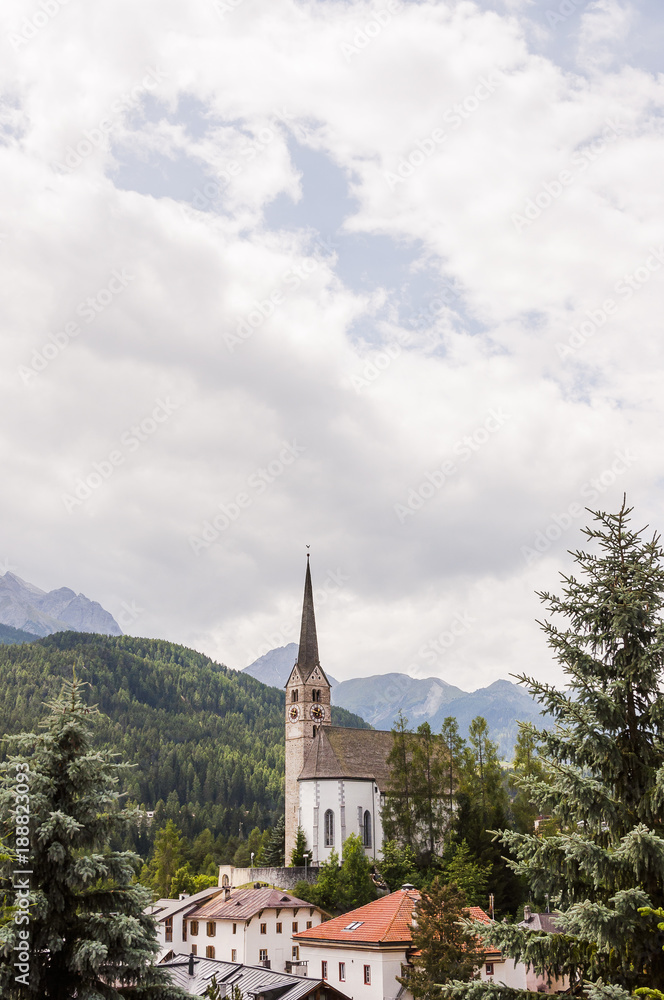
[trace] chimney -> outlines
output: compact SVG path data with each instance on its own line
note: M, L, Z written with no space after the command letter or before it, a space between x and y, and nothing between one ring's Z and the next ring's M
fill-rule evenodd
M189 957L188 970L188 975L193 978L194 974L194 954L190 953Z
M531 909L530 906L526 905L525 907L524 905L524 922L530 922L532 919Z
M231 895L231 891L230 887L225 887L224 890L224 901L228 901L229 900Z

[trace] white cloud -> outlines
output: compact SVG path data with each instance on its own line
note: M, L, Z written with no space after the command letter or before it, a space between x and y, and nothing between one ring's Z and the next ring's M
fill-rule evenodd
M305 543L312 543L315 584L338 572L349 579L321 607L321 656L336 677L399 669L430 670L469 688L537 663L545 673L550 659L534 621L533 589L549 583L577 544L585 515L569 515L570 504L618 506L624 488L646 518L657 511L661 476L658 312L664 221L657 163L661 153L661 82L644 68L620 66L619 8L596 6L579 20L579 44L618 55L611 67L597 56L590 76L575 74L529 48L524 6L502 15L471 4L273 3L245 0L220 18L212 3L77 6L73 1L3 60L5 145L0 146L0 254L5 272L2 461L7 485L0 507L8 533L1 548L23 577L45 587L71 585L120 613L124 602L142 609L127 629L190 643L236 666L244 666L268 639L296 628ZM436 664L418 658L418 649L462 611L477 621ZM339 187L330 190L296 162L300 151L315 150ZM162 399L178 403L134 448L128 443ZM4 7L5 39L38 10L16 1ZM95 472L104 478L79 505L62 500ZM365 268L376 280L345 284L343 267ZM392 239L393 254L374 251L382 234ZM619 451L625 471L610 474ZM296 441L295 461L280 459ZM557 539L555 524L572 520Z

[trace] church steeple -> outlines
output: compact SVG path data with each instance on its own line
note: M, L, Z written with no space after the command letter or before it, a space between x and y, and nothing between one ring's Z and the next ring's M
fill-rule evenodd
M307 552L307 560L300 637L298 653L296 664L304 681L306 681L314 669L320 665L317 638L309 556Z

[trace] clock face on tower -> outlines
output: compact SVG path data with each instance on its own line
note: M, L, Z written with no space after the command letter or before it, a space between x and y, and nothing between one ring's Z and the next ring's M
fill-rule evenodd
M288 717L290 722L297 722L300 717L300 710L298 705L291 705L288 713Z
M321 721L325 719L325 709L319 704L315 704L311 706L310 713L312 719L316 721Z

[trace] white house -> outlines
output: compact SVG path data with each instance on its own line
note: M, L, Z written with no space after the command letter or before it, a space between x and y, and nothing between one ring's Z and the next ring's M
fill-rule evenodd
M211 886L193 895L182 894L179 899L171 899L163 898L158 900L148 908L147 912L155 917L157 921L157 938L159 946L157 961L161 961L170 952L177 954L188 950L186 944L185 919L187 914L198 907L202 903L223 893L223 889L218 886Z
M188 909L183 921L183 940L180 952L235 963L263 966L281 972L306 974L306 963L300 958L300 945L291 938L300 932L313 929L321 923L323 913L319 908L297 898L285 891L256 884L253 888L239 889L222 888L210 899L201 901L195 908Z
M412 995L396 980L410 969L413 950L411 928L415 918L414 912L421 894L410 885L399 890L313 928L297 933L292 940L299 942L301 958L307 961L308 975L317 976L336 988L345 991L352 1000L413 1000ZM489 916L480 907L468 907L468 916L489 923ZM487 963L479 969L481 980L488 981Z

